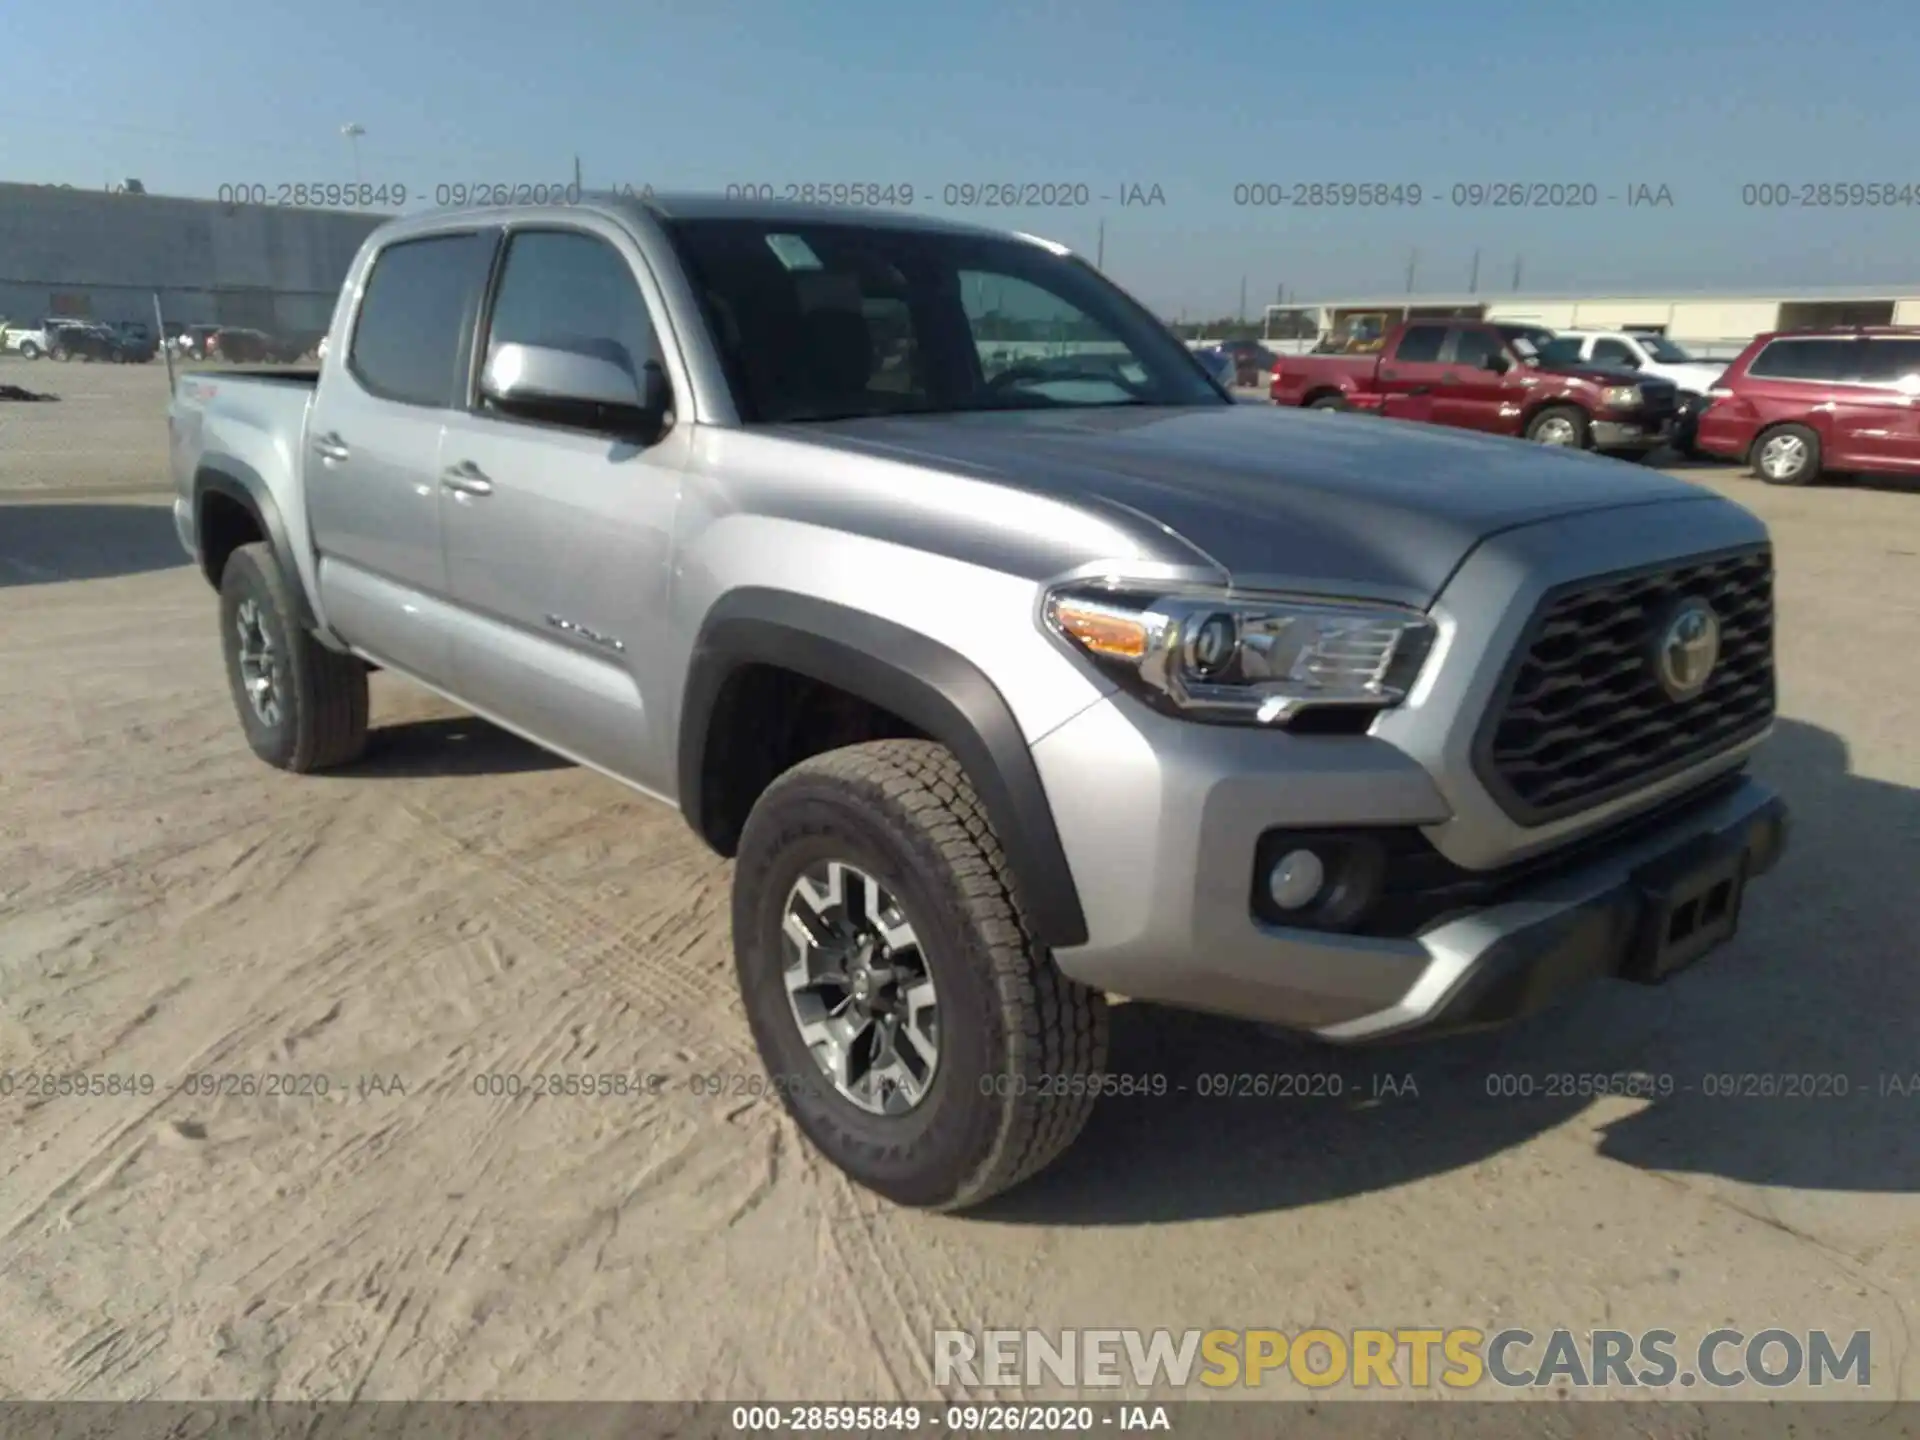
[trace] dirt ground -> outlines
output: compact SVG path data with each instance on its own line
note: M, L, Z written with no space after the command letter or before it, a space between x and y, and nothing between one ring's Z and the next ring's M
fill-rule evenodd
M162 368L5 364L0 381L62 392L59 404L1 406L0 611L0 1398L932 1398L931 1333L938 1327L1563 1327L1871 1331L1871 1396L1920 1398L1912 1332L1920 1313L1920 808L1920 494L1861 488L1776 492L1724 469L1693 472L1763 513L1778 539L1783 722L1758 765L1796 807L1794 847L1778 873L1753 889L1738 942L1663 989L1605 985L1535 1022L1494 1037L1369 1052L1328 1051L1230 1023L1123 1005L1115 1014L1114 1069L1135 1073L1338 1072L1344 1099L1113 1099L1055 1169L980 1213L945 1219L886 1207L815 1160L775 1103L751 1094L758 1069L731 985L726 869L665 809L377 676L375 749L348 774L296 779L261 766L245 748L221 674L211 593L178 552L165 506ZM1550 1075L1629 1070L1672 1078L1665 1100L1548 1098ZM654 1089L603 1098L499 1094L522 1077L554 1072L666 1076ZM1713 1076L1845 1076L1845 1098L1725 1098ZM204 1094L207 1076L280 1076L293 1094ZM84 1094L28 1094L28 1075L88 1076Z

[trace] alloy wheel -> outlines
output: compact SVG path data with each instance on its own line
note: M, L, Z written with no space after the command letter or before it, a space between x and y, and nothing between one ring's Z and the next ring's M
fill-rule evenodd
M784 984L794 1020L819 1069L844 1099L873 1115L898 1116L914 1110L927 1096L939 1065L939 1014L934 982L916 932L896 899L871 875L847 862L828 860L799 876L787 896L782 922Z
M258 603L249 597L236 608L235 625L239 643L238 665L248 700L257 718L268 727L278 727L283 714L282 697L284 682L282 658L264 621Z
M1806 444L1801 437L1789 433L1770 437L1762 447L1760 457L1760 467L1764 475L1771 479L1783 479L1793 477L1805 466L1808 456Z

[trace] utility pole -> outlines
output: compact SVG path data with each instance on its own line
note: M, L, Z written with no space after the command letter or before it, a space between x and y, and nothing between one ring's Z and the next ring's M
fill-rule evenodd
M1469 285L1469 294L1477 294L1477 285L1481 254L1480 250L1476 249L1473 254Z
M1521 287L1522 265L1522 257L1516 255L1514 263L1512 282L1512 290L1517 293Z
M1414 289L1419 252L1416 247L1410 253L1407 269L1406 282L1406 293L1411 294Z
M1097 243L1096 268L1104 272L1104 238L1105 222L1103 217L1098 223Z
M340 132L349 142L352 159L355 183L359 185L361 178L361 170L358 149L358 141L366 132L363 126L351 122L340 127Z
M1247 290L1247 277L1243 274L1240 285L1240 294L1238 314L1238 321L1243 327L1246 322Z
M577 153L574 157L574 178L573 189L576 199L582 192L582 173L580 160Z

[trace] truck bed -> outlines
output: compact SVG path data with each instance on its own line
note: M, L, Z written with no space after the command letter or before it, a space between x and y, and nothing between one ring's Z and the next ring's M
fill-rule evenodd
M237 366L187 370L182 372L184 376L203 379L241 378L274 381L311 389L316 387L320 372L318 368L302 368Z

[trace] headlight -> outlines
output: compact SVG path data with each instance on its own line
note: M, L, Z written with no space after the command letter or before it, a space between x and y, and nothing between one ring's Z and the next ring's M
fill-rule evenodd
M1433 645L1434 625L1423 613L1388 605L1303 598L1230 596L1222 591L1144 592L1080 583L1049 592L1043 611L1048 625L1138 695L1163 710L1202 719L1243 724L1286 724L1304 711L1325 707L1387 708L1400 702L1412 687Z
M1602 397L1604 405L1614 408L1632 408L1640 406L1643 402L1642 392L1635 386L1618 386L1605 389Z

